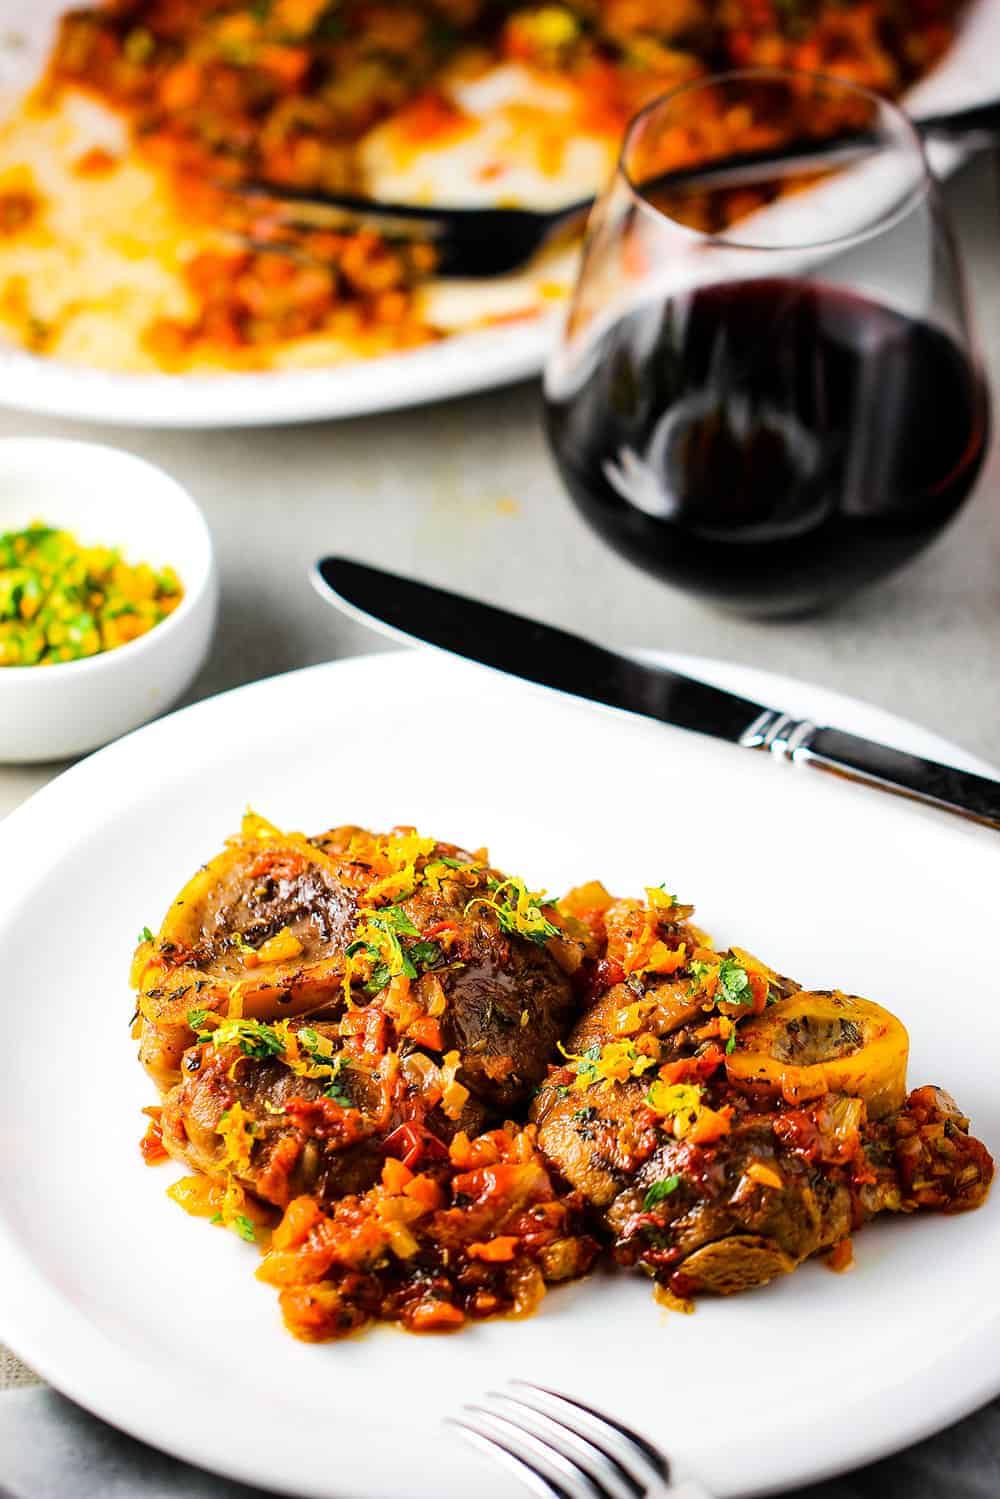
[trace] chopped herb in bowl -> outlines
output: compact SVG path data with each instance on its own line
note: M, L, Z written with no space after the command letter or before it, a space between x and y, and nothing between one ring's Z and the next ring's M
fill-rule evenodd
M158 570L144 562L128 563L116 547L83 545L70 533L38 522L22 530L0 533L0 666L29 666L69 662L111 650L141 636L165 619L180 603L184 589L171 567Z

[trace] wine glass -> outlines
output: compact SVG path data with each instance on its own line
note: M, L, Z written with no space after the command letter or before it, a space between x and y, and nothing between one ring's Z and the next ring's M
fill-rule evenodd
M989 397L970 329L961 269L920 140L899 108L862 88L828 77L782 69L752 69L699 80L650 104L627 129L615 177L594 209L565 329L545 371L545 406L550 444L569 493L585 519L626 558L667 581L733 610L761 616L810 612L899 567L934 538L963 504L980 470L988 435Z

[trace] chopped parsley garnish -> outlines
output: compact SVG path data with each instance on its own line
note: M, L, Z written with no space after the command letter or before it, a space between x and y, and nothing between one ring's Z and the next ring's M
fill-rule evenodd
M587 1122L593 1119L596 1115L596 1109L592 1106L585 1106L574 1111L572 1117L574 1121Z
M367 996L373 997L389 984L394 974L387 963L377 962L371 969L370 976L363 987ZM348 948L346 956L351 957L357 952L369 950L366 943L357 943Z
M468 903L465 909L466 913L477 906L492 909L502 930L512 935L520 936L541 945L562 935L558 927L545 917L543 910L545 891L533 892L528 890L523 880L512 877L496 883L489 882L492 898L478 897Z
M728 1038L725 1049L725 1055L730 1055L734 1052L737 1041L737 1033L735 1027L731 1032Z
M373 996L387 986L394 977L417 978L419 970L432 966L441 958L441 950L438 944L421 940L404 947L400 937L420 937L420 932L401 905L393 906L363 911L355 940L345 949L348 959L361 952L368 954L371 965L369 976L364 986L366 994Z
M602 1051L602 1043L594 1043L578 1056L576 1070L579 1083L584 1086L588 1086L597 1081L599 1076L598 1065L601 1059Z
M285 1049L282 1037L273 1026L251 1019L226 1018L214 1029L204 1030L204 1021L196 1029L199 1043L211 1042L218 1047L237 1042L245 1055L258 1059L283 1056Z
M244 1214L235 1214L227 1224L221 1211L216 1211L209 1220L210 1224L217 1225L223 1225L235 1232L244 1241L250 1243L256 1243L256 1229L251 1219Z
M256 1241L256 1232L255 1227L251 1220L244 1214L236 1214L231 1226L241 1239L252 1244Z
M182 596L181 583L169 567L159 574L146 563L128 564L117 547L81 544L73 534L38 523L20 530L0 532L0 668L74 661L112 650L151 630L176 608ZM36 353L44 351L53 329L38 318L27 319L29 342Z
M652 1184L647 1191L643 1200L643 1210L649 1212L675 1191L680 1183L680 1177L675 1174L660 1180Z
M434 942L422 940L411 945L407 950L407 954L411 961L419 969L427 969L433 967L441 960L442 954L440 946Z
M352 1100L339 1078L345 1064L342 1056L333 1054L331 1042L312 1027L303 1025L295 1034L299 1047L304 1050L316 1069L323 1069L331 1074L322 1094L345 1108L352 1107ZM318 1070L307 1075L320 1075Z
M149 927L144 925L140 932L137 945L146 942L152 943L155 939L153 934Z
M335 1052L333 1042L313 1026L304 1025L293 1031L286 1020L272 1025L250 1019L223 1019L213 1028L206 1023L217 1018L210 1010L198 1009L187 1012L188 1023L195 1031L199 1042L222 1046L237 1042L245 1055L260 1060L278 1058L297 1075L324 1080L324 1096L347 1108L353 1107L353 1101L340 1080L341 1073L347 1064L343 1056ZM227 1116L223 1113L219 1122L224 1125Z
M387 926L397 933L404 935L420 936L419 931L401 904L383 907L370 917L371 923L381 926Z
M657 1079L652 1084L646 1095L645 1101L652 1110L665 1118L688 1113L694 1114L700 1108L702 1093L701 1085L682 1083L669 1084Z
M365 913L365 918L359 928L359 936L345 949L348 959L363 952L372 960L369 977L364 986L367 994L374 995L387 985L396 976L416 978L416 969L406 954L399 939L399 928L392 913L396 908L388 907L384 913L378 912Z
M573 1087L578 1090L585 1090L597 1084L605 1088L641 1075L655 1065L653 1057L640 1053L630 1040L602 1043L595 1043L580 1054L568 1053L560 1042L559 1049L568 1062L574 1064L576 1073Z
M713 996L714 1002L753 1008L754 996L748 971L733 958L723 958L717 965L703 960L695 960L687 967L692 980L691 987L694 992L706 987L705 980L714 976L716 981Z
M721 963L718 972L718 986L717 997L731 1004L742 1006L752 1006L754 1002L750 981L746 970L736 960L725 958Z
M658 886L646 886L647 904L655 910L666 911L677 904L676 896L668 890L665 883L661 882Z

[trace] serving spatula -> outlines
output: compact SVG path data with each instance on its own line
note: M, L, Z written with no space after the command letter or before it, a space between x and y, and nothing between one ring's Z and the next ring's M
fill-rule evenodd
M346 613L390 636L429 645L536 684L723 740L746 749L763 750L794 765L806 765L929 804L1000 829L1000 781L951 767L841 730L802 719L673 670L624 656L563 630L496 607L342 557L331 556L318 562L313 579L319 591Z

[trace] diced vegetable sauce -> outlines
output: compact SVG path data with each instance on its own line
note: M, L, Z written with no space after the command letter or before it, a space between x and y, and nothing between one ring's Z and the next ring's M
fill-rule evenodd
M470 852L399 827L384 836L347 826L310 838L282 831L251 811L222 853L201 868L173 903L157 934L143 926L133 965L141 1059L164 1093L142 1147L150 1164L169 1154L196 1171L168 1189L174 1202L260 1249L259 1279L276 1290L287 1328L303 1341L337 1340L373 1321L393 1321L412 1332L450 1332L478 1319L531 1312L551 1285L586 1274L604 1243L619 1266L641 1266L675 1307L698 1294L750 1290L820 1254L845 1269L854 1232L879 1213L962 1212L985 1200L994 1163L951 1097L933 1086L906 1092L907 1035L899 1020L876 1004L835 990L806 991L742 947L717 948L664 885L647 887L644 900L616 899L593 880L557 900L492 866L486 849Z

